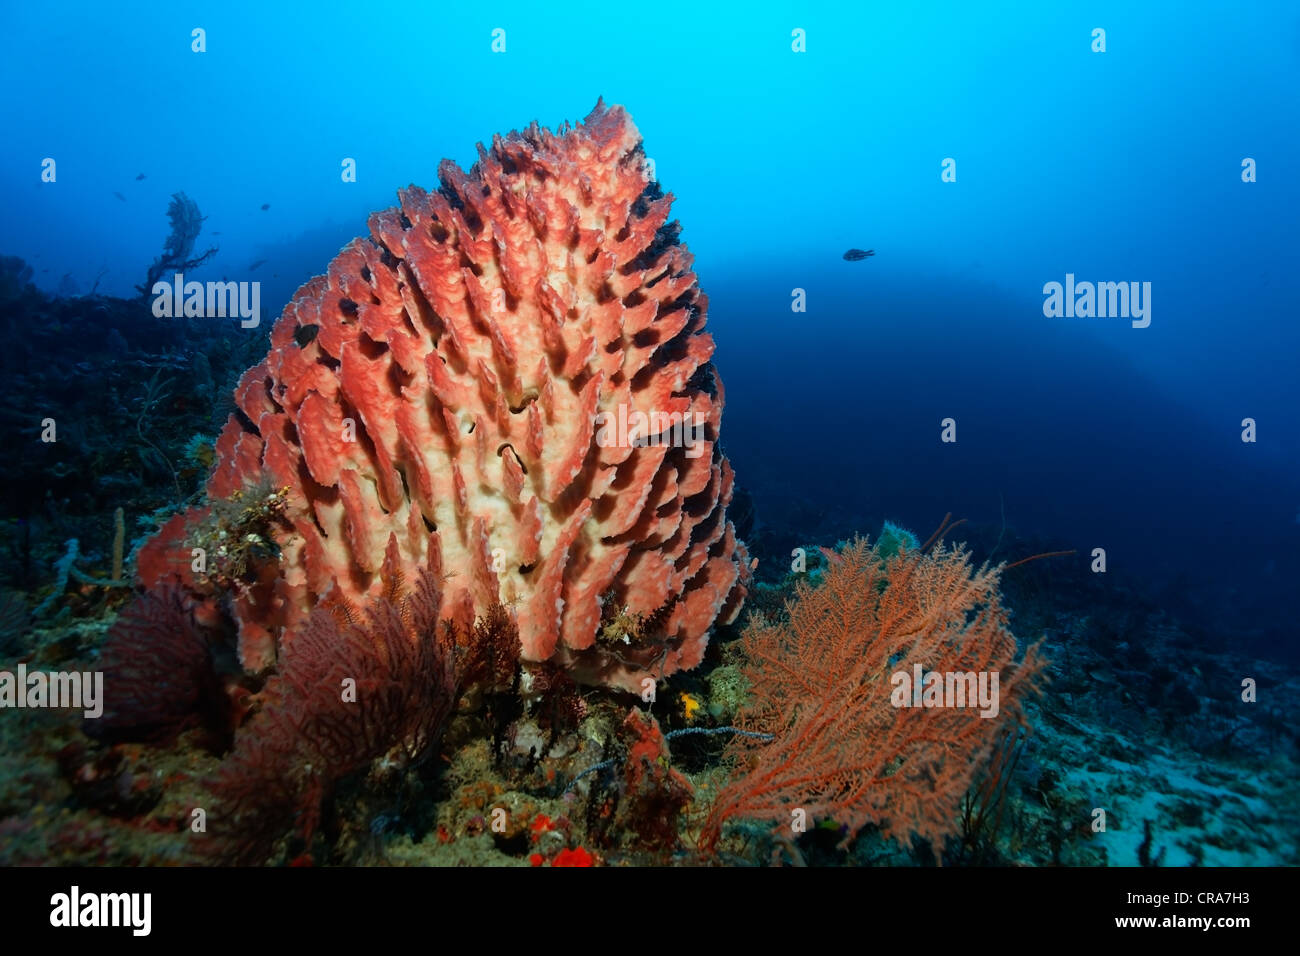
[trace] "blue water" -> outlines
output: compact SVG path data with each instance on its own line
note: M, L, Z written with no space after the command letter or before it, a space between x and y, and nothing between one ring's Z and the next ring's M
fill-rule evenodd
M1300 570L1300 339L1293 284L1300 191L1300 11L1294 3L1042 4L870 4L865 12L791 4L656 4L497 4L464 10L426 3L402 7L131 4L129 15L99 4L6 4L0 47L5 143L0 153L0 252L26 258L43 288L130 295L167 234L167 198L183 189L208 217L198 247L221 250L194 278L260 279L272 313L407 183L435 186L439 159L471 165L475 143L528 124L581 120L600 96L631 111L696 260L728 400L722 439L763 526L797 532L826 526L873 532L887 516L927 533L948 513L1079 549L1078 562L1101 546L1116 580L1154 591L1180 581L1225 641L1296 654L1290 602ZM1151 282L1150 327L1134 328L1128 319L1045 317L1043 286L1069 274L1081 281ZM940 421L956 419L957 443L940 443ZM849 246L876 250L863 262L840 259ZM357 161L357 182L340 181L344 157ZM191 52L193 28L206 30L206 53ZM56 160L57 182L40 181L45 157ZM1256 160L1257 182L1242 182L1242 159ZM1257 442L1241 441L1244 418L1256 420ZM791 50L794 29L806 31L806 53ZM940 180L946 158L956 160L956 182ZM1094 28L1105 29L1106 52L1092 51ZM496 28L504 29L505 52L492 52ZM807 311L791 311L799 289Z

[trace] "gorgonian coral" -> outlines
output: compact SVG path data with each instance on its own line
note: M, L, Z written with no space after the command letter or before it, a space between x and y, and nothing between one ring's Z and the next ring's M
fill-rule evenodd
M1001 566L971 567L970 555L962 546L922 549L895 535L871 546L862 538L827 556L829 564L820 584L799 583L784 620L773 622L751 616L742 645L744 678L751 691L735 722L749 734L736 736L727 749L736 772L716 795L699 840L704 851L716 851L725 823L736 818L767 820L783 831L800 812L809 823L826 818L845 826L846 842L868 823L905 845L915 836L928 841L938 857L945 838L960 827L959 804L1010 725L1024 719L1023 702L1039 689L1044 663L1035 644L1019 656L999 590ZM926 674L925 694L900 691L901 675ZM991 707L977 706L974 686L992 687ZM943 697L945 687L957 703Z
M207 847L216 856L244 864L263 862L278 839L292 828L308 847L325 806L341 779L364 770L381 757L404 769L428 756L457 700L455 640L451 629L438 626L441 592L432 575L422 572L409 588L404 587L392 547L387 560L389 586L362 611L330 602L316 609L285 652L264 693L264 708L240 730L233 750L212 784L216 803L213 833L218 839Z
M515 617L525 660L555 660L584 681L628 688L700 663L712 625L735 618L745 593L749 559L726 516L734 477L717 444L724 392L710 362L715 344L705 330L706 302L669 212L672 198L651 178L635 126L621 108L598 104L583 124L554 133L536 126L494 141L468 174L444 160L435 193L413 186L399 193L400 206L370 216L369 236L349 243L321 275L301 287L272 330L270 354L242 378L234 414L219 439L209 499L226 499L252 486L285 490L285 508L273 538L276 553L243 570L232 604L244 667L257 672L273 666L277 640L288 641L328 592L359 605L382 592L381 567L391 541L408 575L427 567L445 579L444 615L465 627L500 603ZM216 588L190 565L190 552L205 512L178 517L140 554L140 573L147 586L177 575L201 595Z

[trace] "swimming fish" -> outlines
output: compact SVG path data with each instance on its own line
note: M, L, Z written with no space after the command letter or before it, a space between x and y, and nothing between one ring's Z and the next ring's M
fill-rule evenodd
M270 209L270 204L268 203L264 203L261 207L261 211L266 211Z
M120 192L114 191L113 195L119 200L126 201L126 197Z
M861 260L874 255L874 250L863 250L855 248L851 248L843 254L843 259L847 261L854 261Z
M145 179L147 174L141 173L136 176L136 181L140 181Z
M249 265L248 269L250 272L256 269L267 261L266 259L258 259Z

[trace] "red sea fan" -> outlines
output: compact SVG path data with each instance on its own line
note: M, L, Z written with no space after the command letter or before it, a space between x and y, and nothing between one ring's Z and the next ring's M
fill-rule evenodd
M370 235L349 244L322 275L302 286L275 325L267 358L244 376L236 395L239 410L222 432L208 499L228 499L255 486L285 491L285 508L275 536L276 559L250 567L231 601L246 669L264 672L327 592L359 606L382 592L385 548L395 538L403 571L429 567L448 578L443 614L465 627L500 603L515 617L525 660L554 660L585 682L639 690L642 681L698 665L714 623L734 620L746 592L750 560L725 513L733 491L733 473L718 444L724 398L705 324L707 303L669 213L672 200L652 177L635 127L623 109L598 104L583 124L554 133L537 127L494 139L468 174L444 161L435 193L414 186L399 193L400 206L370 216ZM145 585L174 577L211 596L219 587L187 570L204 511L176 518L139 556ZM654 628L603 626L611 620L654 620Z
M213 747L218 750L228 747L232 723L231 701L216 671L210 633L195 622L186 594L181 587L167 584L143 595L124 610L111 628L99 666L104 673L104 710L99 718L85 720L86 733L98 738L166 741L184 729L201 723L214 734Z
M339 781L385 757L408 767L429 754L456 702L455 651L452 629L438 625L441 597L435 577L422 572L409 592L402 595L394 545L390 552L390 591L371 601L364 611L341 605L318 608L283 653L279 673L268 682L265 709L240 731L234 751L224 763L215 784L213 853L236 863L264 861L277 840L292 829L309 844L325 802Z

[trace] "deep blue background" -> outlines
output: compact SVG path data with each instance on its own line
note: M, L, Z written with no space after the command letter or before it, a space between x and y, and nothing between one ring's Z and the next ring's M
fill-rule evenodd
M434 186L439 159L473 162L475 143L538 119L549 126L583 117L599 95L629 108L675 206L706 292L728 401L723 440L766 525L796 528L816 512L853 531L889 515L927 534L946 512L1109 551L1113 573L1154 589L1181 577L1213 608L1215 625L1295 651L1291 602L1300 573L1300 342L1294 285L1300 205L1300 15L1295 4L1033 4L870 4L864 13L795 4L652 4L385 5L132 4L123 12L89 4L6 4L0 68L4 88L0 252L26 257L49 290L67 274L79 289L128 295L163 242L168 195L184 189L209 217L200 243L221 251L196 278L262 279L264 307L277 308L406 183ZM1045 319L1042 286L1073 272L1081 279L1152 282L1152 326L1135 330L1123 319ZM958 445L939 444L939 421L958 419ZM340 182L341 158L357 159L359 182ZM39 182L44 156L58 160L58 183ZM190 52L190 29L206 28L208 53ZM1258 420L1258 444L1240 442L1240 421ZM1258 160L1259 182L1241 183L1242 158ZM842 262L847 246L876 249L868 261ZM939 181L943 158L957 159L957 183ZM793 28L807 30L807 53L791 52ZM1107 52L1091 52L1094 27L1107 30ZM807 291L807 312L790 311L793 289ZM490 51L496 27L506 30L506 53Z

